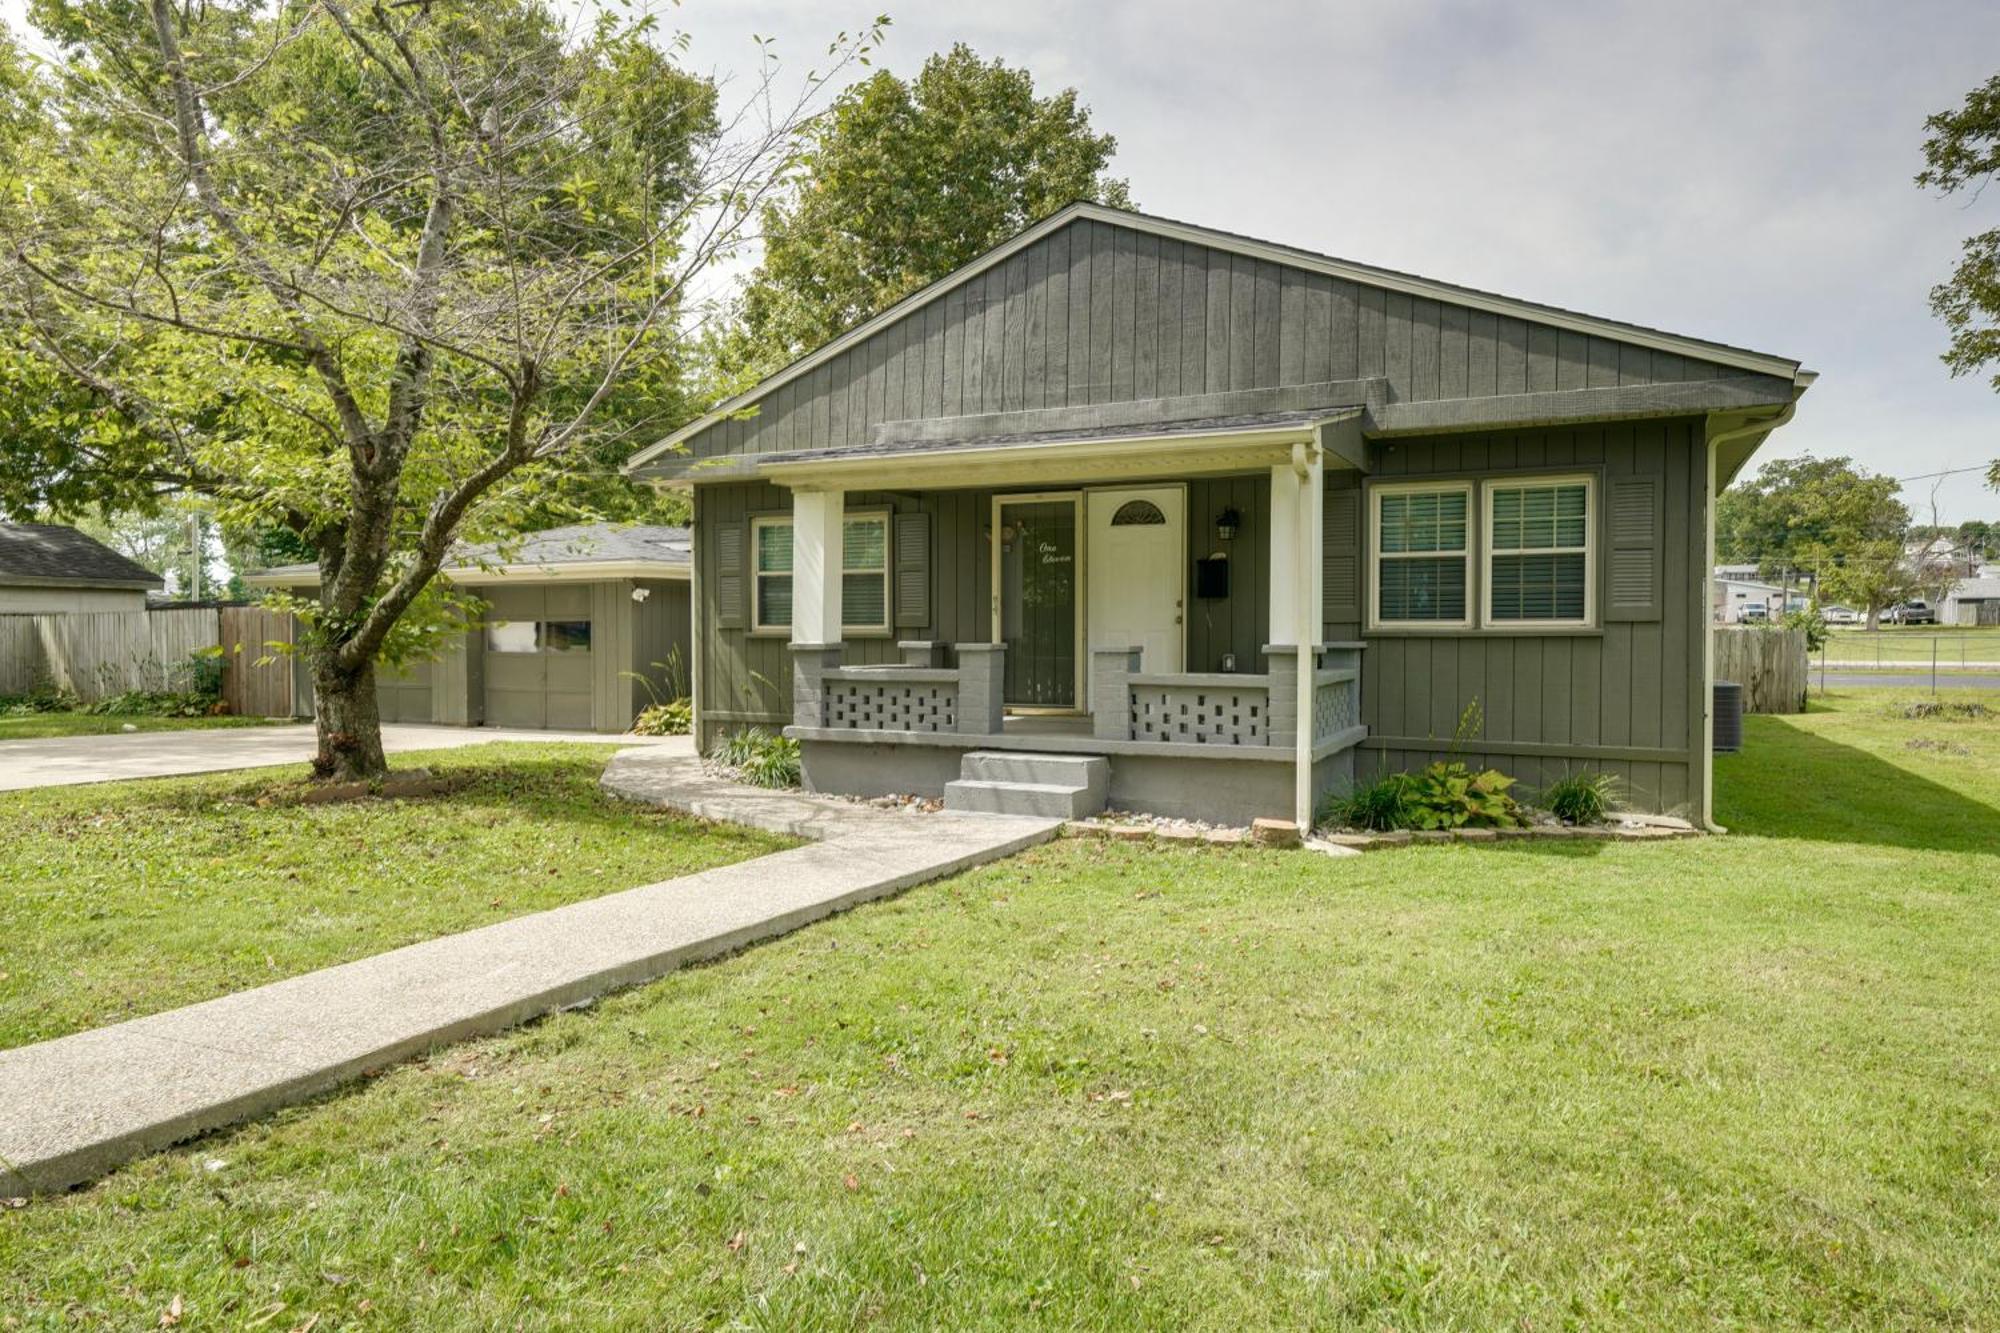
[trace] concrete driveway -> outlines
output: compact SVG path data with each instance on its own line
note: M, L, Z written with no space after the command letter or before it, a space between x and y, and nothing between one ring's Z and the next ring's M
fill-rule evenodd
M278 725L262 727L129 733L0 742L0 791L210 772L309 762L314 752L314 729L309 725ZM566 742L666 746L693 755L691 737L640 737L591 733L452 727L416 724L387 724L381 729L387 753L453 748L503 741Z

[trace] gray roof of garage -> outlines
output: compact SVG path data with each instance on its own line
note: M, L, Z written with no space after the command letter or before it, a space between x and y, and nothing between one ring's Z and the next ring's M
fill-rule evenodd
M566 526L523 535L505 543L464 544L447 560L447 570L486 566L552 566L633 561L686 565L690 563L690 529L674 526L597 523ZM279 566L256 572L256 583L282 582L284 576L317 577L316 563Z
M161 576L72 527L49 524L0 524L0 581L12 585L39 585L63 587L111 587L157 589L165 584Z

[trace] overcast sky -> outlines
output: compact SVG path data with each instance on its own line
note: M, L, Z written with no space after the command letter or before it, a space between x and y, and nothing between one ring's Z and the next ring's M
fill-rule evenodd
M903 74L955 40L1030 69L1043 88L1078 87L1098 128L1118 136L1117 168L1143 210L1367 262L1801 359L1822 378L1760 456L1845 454L1897 478L1981 464L2000 455L2000 397L1982 380L1951 380L1938 359L1946 338L1925 301L1970 232L2000 225L2000 189L1970 205L1917 190L1922 120L2000 69L2000 5L1990 0L1819 0L1813 3L1599 0L1588 3L1374 3L985 0L894 7L893 0L689 0L664 15L690 35L689 62L707 72L750 68L753 33L775 38L780 56L810 64L838 29L858 27L886 6L894 20L881 62ZM1943 479L1938 495L1944 521L2000 516L2000 500L1971 472ZM1905 488L1921 515L1935 482ZM23 0L0 0L0 13L17 22Z

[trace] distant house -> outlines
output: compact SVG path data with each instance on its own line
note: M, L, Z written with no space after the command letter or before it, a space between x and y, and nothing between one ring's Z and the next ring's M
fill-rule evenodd
M1745 577L1725 576L1724 571L1731 567L1718 567L1712 586L1712 618L1716 623L1737 624L1747 619L1776 618L1789 609L1802 609L1810 601L1805 593L1795 589L1787 593L1777 585Z
M448 560L440 576L477 594L488 606L483 623L444 646L441 658L377 676L382 721L623 732L656 692L664 699L688 683L664 681L660 663L690 661L690 536L687 528L592 523L528 533L504 551L491 545L463 547ZM245 584L313 595L320 580L315 564L297 564L244 574ZM313 695L302 657L298 659L294 694L299 715L310 715Z
M147 594L165 586L163 578L73 527L48 524L0 524L0 614L37 614L145 610Z
M1940 624L1961 625L2000 624L2000 572L1990 567L1982 568L1980 576L1960 580L1944 599L1940 611Z

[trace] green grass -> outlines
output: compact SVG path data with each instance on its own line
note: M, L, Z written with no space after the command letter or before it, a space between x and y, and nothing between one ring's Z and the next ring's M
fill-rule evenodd
M121 733L128 724L141 732L255 726L290 720L226 716L204 717L165 717L149 715L102 715L72 712L0 714L0 741Z
M1829 664L1930 668L1934 652L1939 667L1955 667L1962 663L2000 662L2000 627L1924 626L1902 626L1886 625L1875 631L1847 628L1832 628L1824 655ZM1821 654L1812 655L1816 665Z
M514 1034L464 1045L264 1123L137 1163L88 1190L0 1215L0 1309L31 1325L149 1327L178 1295L186 1326L490 1328L1155 1327L1993 1327L2000 1319L2000 840L1960 821L2000 829L2000 722L1902 722L1873 690L1801 718L1750 718L1748 753L1719 763L1727 838L1668 844L1424 847L1357 858L1063 841Z
M761 834L674 817L609 799L595 785L610 751L595 745L495 744L467 749L398 756L398 767L426 767L463 785L444 797L304 806L293 802L305 767L0 794L0 1049L196 1001L431 937L757 855L786 843Z

